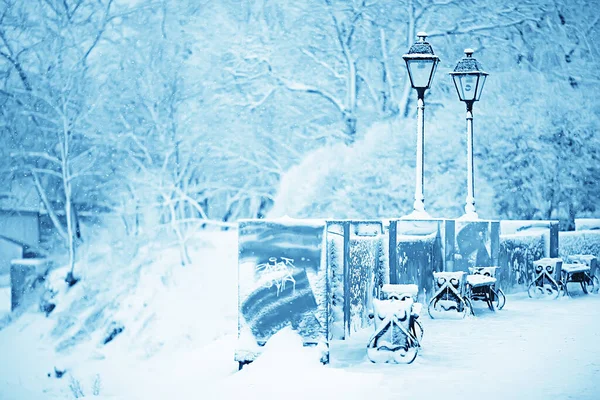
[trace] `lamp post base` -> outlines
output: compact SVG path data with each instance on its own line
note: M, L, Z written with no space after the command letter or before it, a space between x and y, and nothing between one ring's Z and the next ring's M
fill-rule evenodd
M400 219L407 220L425 220L432 219L432 217L424 210L420 211L414 210L413 212L400 218Z
M477 212L473 211L471 212L467 212L459 218L457 219L460 220L467 221L478 220L479 218Z

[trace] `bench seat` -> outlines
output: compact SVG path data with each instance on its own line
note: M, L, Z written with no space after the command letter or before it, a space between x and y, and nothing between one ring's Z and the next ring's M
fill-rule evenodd
M577 263L573 264L563 264L562 267L562 271L569 273L569 274L581 272L586 272L590 271L590 267L584 264L580 263Z
M467 278L467 283L473 287L488 286L492 285L496 283L496 278L484 275L468 275Z

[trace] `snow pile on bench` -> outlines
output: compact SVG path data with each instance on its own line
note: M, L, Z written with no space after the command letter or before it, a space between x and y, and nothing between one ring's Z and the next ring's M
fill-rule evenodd
M387 295L393 294L402 295L410 295L416 297L418 293L418 285L414 284L384 284L382 287L382 292Z
M496 283L496 278L484 275L468 275L467 278L467 283L473 287L487 286Z
M580 263L576 263L572 264L563 264L562 266L562 270L569 273L585 272L590 271L590 267L584 264Z

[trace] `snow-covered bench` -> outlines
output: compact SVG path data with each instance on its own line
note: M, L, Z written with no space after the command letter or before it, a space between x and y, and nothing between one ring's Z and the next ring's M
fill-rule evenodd
M539 298L544 296L548 296L556 298L558 297L562 288L561 274L563 262L562 258L544 258L534 261L533 269L534 277L528 288L528 295L532 298Z
M488 276L482 275L468 275L467 278L467 284L474 288L478 287L494 285L496 282L496 278Z
M598 278L591 273L591 266L581 262L562 264L561 272L562 284L566 295L570 295L568 287L568 283L579 283L582 289L585 294L596 293L599 287Z
M417 285L408 285L386 284L380 289L386 299L373 299L373 312L368 316L374 320L375 332L371 337L367 346L367 356L373 362L396 363L412 363L417 356L423 334L423 328L417 320L421 310L421 304L415 302L418 291Z
M471 267L469 270L471 274L467 276L467 293L471 302L477 300L486 302L491 311L500 310L505 306L506 298L502 290L496 287L496 283L497 281L495 276L497 267ZM474 315L473 308L472 311Z
M471 305L467 294L465 272L434 272L434 294L431 299L428 306L428 312L431 318L435 318L443 316L450 316L454 313L458 312L463 318L471 309Z
M587 254L577 254L573 255L566 256L566 263L579 263L584 264L590 267L590 275L598 277L599 272L598 269L598 262L597 257Z

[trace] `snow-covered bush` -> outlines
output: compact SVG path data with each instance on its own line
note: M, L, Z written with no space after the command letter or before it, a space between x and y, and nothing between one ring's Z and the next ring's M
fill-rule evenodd
M381 245L381 236L367 237L355 237L349 240L349 259L348 263L349 271L349 280L350 297L349 301L350 309L350 321L352 330L357 331L369 325L370 321L368 317L369 310L368 309L372 299L375 274L379 269L379 249Z
M580 254L586 254L593 255L600 259L600 230L590 230L586 231L581 231L559 232L559 254L561 257L565 257L569 255Z
M533 278L532 274L533 262L538 259L543 258L545 253L545 243L543 235L534 235L512 234L510 235L501 235L500 240L499 262L501 267L499 278L501 286L507 291L520 290L530 283Z
M329 323L329 335L331 339L342 339L344 336L344 299L343 248L343 236L332 234L328 236L328 259L331 289Z

